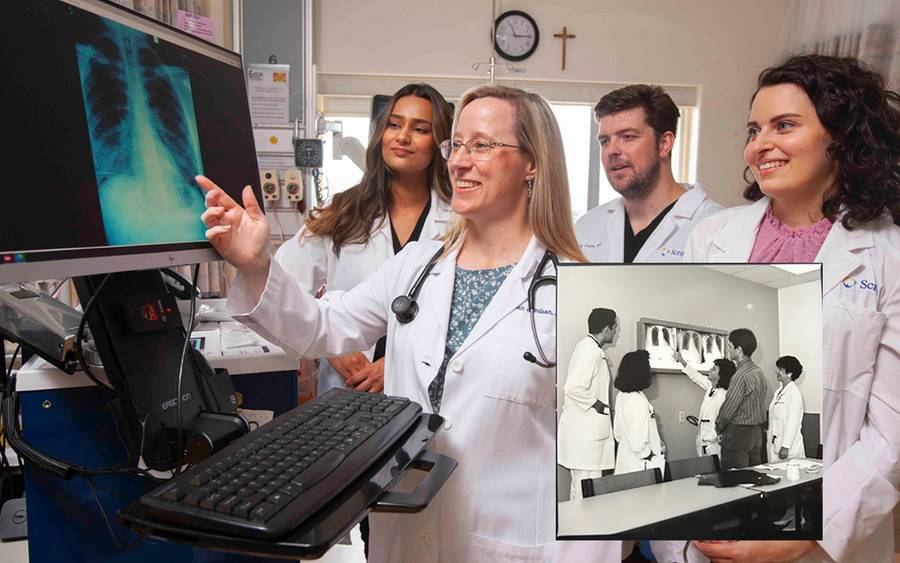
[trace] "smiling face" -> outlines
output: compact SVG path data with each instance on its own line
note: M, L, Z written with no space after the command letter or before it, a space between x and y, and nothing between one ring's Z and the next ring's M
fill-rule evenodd
M604 116L600 119L598 140L601 147L601 158L608 179L612 187L626 199L640 199L650 193L655 186L660 172L661 159L669 154L674 136L671 132L665 132L658 141L654 130L647 122L645 110L639 107Z
M745 160L764 194L773 198L784 200L814 198L818 201L835 186L838 171L836 162L828 156L827 149L832 139L820 121L811 100L801 88L794 84L780 84L761 88L754 98L748 122L748 141L744 153Z
M527 155L518 148L508 147L494 147L486 160L473 160L467 149L463 147L451 154L448 160L448 167L453 188L452 207L455 213L475 222L500 220L512 216L526 216L528 201L526 180L535 176L535 167ZM514 145L519 145L515 132L516 118L515 107L508 101L490 97L473 100L461 110L453 137L454 141L465 143L478 139L488 142L494 141Z
M435 157L436 150L432 133L432 107L428 100L414 96L404 96L397 100L387 120L382 137L382 159L395 175L405 175L425 172Z

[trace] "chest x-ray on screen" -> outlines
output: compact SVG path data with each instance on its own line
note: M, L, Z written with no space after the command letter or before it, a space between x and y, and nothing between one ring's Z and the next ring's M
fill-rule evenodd
M641 322L643 328L644 348L650 353L651 369L662 369L681 370L681 365L672 357L675 350L679 351L686 362L701 371L709 370L716 359L724 358L725 342L725 335L697 329L690 329L651 323Z
M178 65L177 54L171 54L175 61L167 61L158 41L148 35L108 20L101 23L104 28L92 42L76 44L77 59L105 234L110 245L140 244L204 239L204 227L198 219L204 208L204 196L192 178L203 170L190 78L188 70Z

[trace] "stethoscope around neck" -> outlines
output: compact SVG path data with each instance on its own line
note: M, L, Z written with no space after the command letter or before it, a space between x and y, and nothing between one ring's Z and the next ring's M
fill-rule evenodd
M542 367L549 368L556 366L556 362L549 360L544 353L537 332L535 318L535 310L536 292L539 287L549 284L556 285L556 275L540 275L551 261L555 270L558 266L558 259L555 254L547 249L532 277L527 294L528 312L530 316L532 331L540 360L527 350L522 357L527 361ZM406 295L397 296L391 303L391 310L395 315L398 322L402 324L407 324L414 320L419 310L416 299L425 281L445 250L442 246L431 258L428 263L416 279Z

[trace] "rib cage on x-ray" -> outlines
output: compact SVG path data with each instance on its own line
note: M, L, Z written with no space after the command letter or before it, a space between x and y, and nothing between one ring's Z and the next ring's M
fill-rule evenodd
M720 334L685 328L653 324L646 324L644 330L644 348L650 353L650 364L653 369L664 369L681 370L681 365L672 356L674 350L678 350L685 361L703 372L712 368L715 359L724 358L724 336Z
M698 369L705 370L711 369L715 360L724 358L724 336L719 334L702 334L703 344L703 360Z
M698 332L691 330L681 330L679 333L679 349L684 360L689 364L696 366L700 365L703 361L702 352L701 336Z
M676 347L676 329L672 327L668 327L657 325L648 325L646 328L645 341L645 349L649 352L651 366L659 368L666 367L676 368L680 366L672 359L672 354Z
M106 32L92 43L77 45L77 57L103 219L108 243L115 245L204 239L204 229L199 217L204 207L202 193L192 179L203 170L189 75L185 69L164 63L148 35L108 22Z

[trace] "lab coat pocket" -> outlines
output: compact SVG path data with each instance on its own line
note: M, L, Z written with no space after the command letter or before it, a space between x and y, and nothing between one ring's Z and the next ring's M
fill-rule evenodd
M859 397L868 397L871 388L877 351L886 319L886 315L875 310L867 309L843 300L837 300L827 304L823 317L824 337L823 342L824 358L824 388L837 391L848 391Z
M553 561L554 543L531 546L523 546L506 543L501 541L474 534L470 534L470 540L467 552L467 563L505 563L509 562L548 563Z
M506 335L496 330L496 339L490 343L490 352L486 353L481 367L487 376L482 387L484 396L488 398L501 400L520 405L543 408L555 406L555 369L540 367L523 359L522 354L527 350L538 355L529 326L527 333L517 333ZM550 335L538 330L545 353L550 354L555 351L553 347L555 334Z

